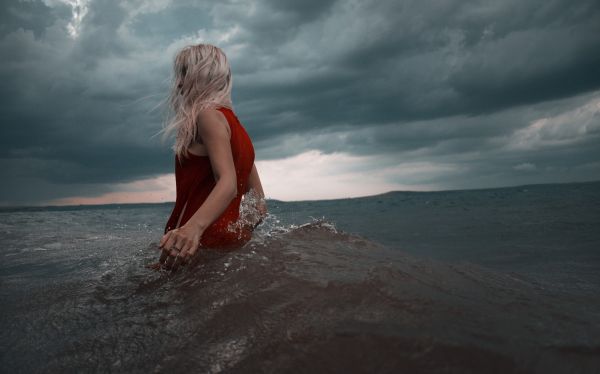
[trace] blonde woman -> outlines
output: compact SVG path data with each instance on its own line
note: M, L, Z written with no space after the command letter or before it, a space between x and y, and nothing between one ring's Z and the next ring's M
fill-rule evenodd
M164 133L176 132L176 140L173 148L175 155L176 203L165 227L164 235L160 241L161 256L158 264L153 265L154 269L164 267L175 270L180 264L184 264L201 248L228 250L242 246L250 239L254 228L262 219L266 213L263 188L254 161L254 149L250 138L234 112L231 97L232 77L230 67L225 54L220 48L209 44L199 44L185 47L175 56L173 86L169 99L172 115L167 122ZM240 222L240 205L243 198L252 202L259 216L258 222Z

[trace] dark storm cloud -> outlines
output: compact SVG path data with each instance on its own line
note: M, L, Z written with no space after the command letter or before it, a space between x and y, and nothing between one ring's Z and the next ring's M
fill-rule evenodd
M176 50L186 44L202 41L220 45L230 58L234 76L233 98L236 112L253 137L259 159L281 158L312 149L379 157L381 168L409 162L449 163L448 169L401 183L431 182L443 188L492 186L523 182L563 181L600 178L598 126L598 113L592 103L600 98L600 6L597 1L375 1L228 1L198 4L194 1L83 1L78 22L66 1L8 1L0 12L0 82L0 118L2 122L0 157L3 173L0 204L36 203L68 196L92 196L111 190L111 183L132 181L172 171L173 161L168 144L161 144L156 134L164 114L156 107L167 94L171 60ZM590 124L567 139L561 138L582 110ZM556 123L526 132L519 132L542 118L555 118ZM527 145L510 148L522 136L529 136ZM404 177L401 171L389 181Z
M43 33L45 29L49 27L55 22L58 17L65 18L69 17L70 13L69 7L65 5L54 8L48 7L43 2L10 0L3 1L3 8L0 14L0 34L3 35L20 29L31 30L37 38Z
M312 109L303 113L316 116L327 106L330 119L361 125L365 121L392 121L430 118L467 113L487 113L504 108L568 96L596 89L600 84L600 49L600 13L595 2L579 5L563 2L543 3L504 2L500 5L477 5L470 1L468 7L462 2L431 3L427 2L360 2L351 12L341 5L332 17L317 23L290 40L287 45L299 45L309 57L286 61L284 66L291 64L306 73L295 79L268 78L258 85L253 81L249 88L254 95L260 94L272 100L292 91L300 93L295 102L282 104L284 109L299 105ZM318 51L313 63L312 49ZM318 121L305 121L318 127Z

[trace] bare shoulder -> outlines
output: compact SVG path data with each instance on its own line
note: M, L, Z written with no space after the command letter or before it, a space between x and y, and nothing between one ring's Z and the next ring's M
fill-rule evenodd
M224 131L230 136L230 130L228 122L226 117L221 111L214 109L207 108L202 110L198 114L197 119L197 123L198 129L201 134L212 133L220 133Z

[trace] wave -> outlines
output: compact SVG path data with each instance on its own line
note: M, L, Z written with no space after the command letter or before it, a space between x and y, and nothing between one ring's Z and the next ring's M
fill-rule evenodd
M231 252L200 252L197 262L176 273L152 272L144 267L157 259L157 241L129 252L131 257L105 260L106 265L79 277L31 290L29 299L4 312L13 316L2 337L5 370L25 371L210 372L399 372L589 372L598 365L598 301L580 300L515 273L502 273L469 263L447 263L409 255L398 248L391 249L361 237L338 230L332 222L317 219L302 225L282 226L273 215L257 229L255 238L242 248ZM14 331L27 331L27 337Z

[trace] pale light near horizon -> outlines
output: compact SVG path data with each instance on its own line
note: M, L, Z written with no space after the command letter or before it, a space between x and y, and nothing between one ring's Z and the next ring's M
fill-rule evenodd
M173 173L168 173L157 177L139 180L127 183L117 183L110 186L115 190L98 196L88 197L71 197L52 200L47 202L48 205L90 205L119 203L157 203L174 201L176 196L176 191L175 178Z
M325 154L314 149L291 157L273 160L256 161L267 198L287 201L333 199L373 195L395 190L433 190L436 186L428 185L407 185L389 182L386 178L393 174L398 174L398 166L386 169L375 169L371 167L378 160L367 156L353 156L341 153ZM95 197L71 197L47 201L48 205L86 205L120 203L155 203L175 201L176 195L175 178L173 172L156 177L134 181L135 182L112 184L113 191ZM420 170L427 169L428 165L406 165L405 171L411 175Z
M377 164L377 158L366 156L354 156L343 153L337 153L325 154L319 151L312 150L294 156L282 159L261 161L255 162L262 178L266 196L270 198L285 201L334 199L374 195L396 190L430 190L433 186L401 184L389 182L387 176L386 169L376 169L372 167Z

